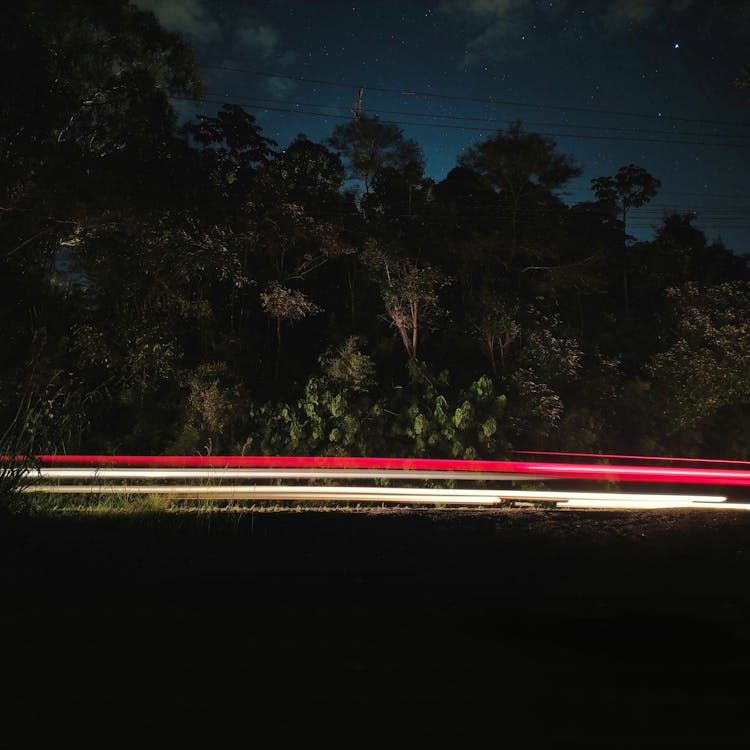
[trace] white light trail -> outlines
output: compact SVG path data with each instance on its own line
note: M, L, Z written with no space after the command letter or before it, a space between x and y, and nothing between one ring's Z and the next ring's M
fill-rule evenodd
M396 503L458 505L499 505L516 500L554 503L561 508L621 508L654 509L679 508L750 509L750 504L727 503L724 496L597 492L576 492L496 489L492 490L375 487L347 487L244 485L200 485L190 486L168 485L59 485L50 484L27 486L25 492L36 492L85 495L114 494L170 495L175 499L252 500L301 501L307 500L332 501L347 503Z

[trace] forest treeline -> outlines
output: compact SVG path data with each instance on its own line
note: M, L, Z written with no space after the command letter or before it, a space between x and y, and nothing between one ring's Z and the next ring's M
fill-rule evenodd
M559 195L582 168L550 139L517 125L491 135L466 151L442 181L428 179L421 148L396 126L365 114L337 126L321 144L300 135L283 149L265 134L252 113L233 103L180 124L173 106L176 97L199 97L203 86L190 45L123 0L21 1L0 10L0 53L3 63L0 103L0 409L1 425L23 427L38 451L125 453L369 454L505 458L512 449L664 453L750 459L750 277L747 259L706 238L691 214L665 214L651 241L637 241L627 232L632 213L658 195L659 180L634 163L592 181L591 200L568 206Z

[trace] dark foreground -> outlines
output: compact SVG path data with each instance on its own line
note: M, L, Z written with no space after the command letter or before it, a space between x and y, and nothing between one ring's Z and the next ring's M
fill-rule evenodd
M225 741L231 737L392 736L489 737L494 743L517 747L537 736L657 745L734 743L750 736L750 513L702 511L593 512L506 510L463 513L421 510L365 513L310 511L215 517L4 519L1 534L3 714L5 727L22 726L27 741L40 732L77 736L96 732L105 746L129 733Z

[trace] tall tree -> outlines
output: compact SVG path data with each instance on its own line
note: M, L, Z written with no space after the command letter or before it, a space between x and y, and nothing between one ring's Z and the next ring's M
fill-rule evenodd
M498 195L500 206L508 212L511 228L511 258L515 255L519 245L520 233L520 217L523 210L534 212L534 220L543 219L549 208L547 204L551 193L562 187L571 179L581 174L581 170L570 157L556 152L556 142L550 138L534 133L525 133L520 123L515 123L506 131L499 131L493 136L471 148L459 158L459 165L473 169L487 179Z
M277 345L274 371L275 379L279 378L282 347L282 321L292 322L298 321L321 312L321 308L305 296L302 292L285 287L274 280L261 295L261 303L264 310L275 322Z
M239 201L245 197L256 168L268 164L271 159L276 142L262 134L262 129L256 122L255 117L236 104L224 104L214 117L198 115L197 120L186 124L182 129L190 138L203 147L204 158L208 161L213 183L222 198L233 197Z
M133 206L145 207L158 195L164 203L171 201L183 183L175 178L175 165L186 154L175 128L176 118L168 97L198 93L202 86L189 44L160 27L152 13L141 11L126 0L73 0L69 3L20 0L0 9L0 61L6 71L17 71L0 79L0 254L0 275L13 293L0 295L0 311L7 331L19 341L46 341L47 355L58 366L69 361L69 353L51 352L53 342L66 347L73 321L60 313L76 316L81 295L71 290L65 266L78 255L84 235L98 228L109 230L133 216ZM14 355L15 363L44 356L19 347ZM112 260L112 249L102 246L96 262L101 265ZM60 336L39 336L38 331L55 331L62 325ZM91 299L99 291L89 287ZM46 304L54 297L60 304Z
M615 176L607 176L596 178L591 181L592 189L600 202L616 211L621 216L624 230L627 231L627 217L630 210L645 205L655 197L662 183L642 167L631 164L620 168Z
M391 168L401 171L408 169L420 175L423 170L424 160L420 147L415 141L405 138L400 127L392 123L381 122L377 116L371 117L364 114L351 122L337 126L327 143L348 162L350 177L362 181L366 195L370 193L374 176L380 169Z
M439 290L448 282L443 273L428 264L420 264L414 260L400 255L392 255L388 253L374 241L370 240L367 245L364 257L365 261L372 271L375 280L380 288L387 318L397 330L409 360L416 360L421 337L441 310L439 304Z
M319 208L329 208L339 200L345 177L345 169L340 157L321 144L309 140L305 134L299 134L286 148L277 153L269 170L274 182L275 190L289 202L305 205L308 210Z
M629 306L628 277L627 225L627 216L631 209L638 208L648 203L658 192L661 182L642 167L631 164L620 168L615 176L606 176L593 179L591 184L598 201L613 212L621 217L626 242L622 246L622 276L624 307L627 313Z

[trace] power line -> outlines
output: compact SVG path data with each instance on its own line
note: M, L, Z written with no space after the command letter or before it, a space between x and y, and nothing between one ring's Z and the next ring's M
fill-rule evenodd
M397 94L401 96L413 96L429 98L538 109L583 112L613 116L709 124L717 124L742 127L750 127L750 122L732 121L657 115L618 110L609 110L592 108L512 101L496 99L443 94L434 92L390 88L364 85L368 91ZM253 76L291 80L306 84L323 85L358 90L361 84L339 82L243 68L202 64L202 68L247 74Z
M537 134L549 137L605 141L615 141L690 145L694 146L741 149L747 149L749 144L725 143L710 143L697 141L670 139L661 139L618 136L603 136L580 134L537 132ZM461 130L485 133L490 129L460 125L427 123L393 120L380 120L384 124L392 124L402 126ZM352 118L348 115L340 115L296 109L292 109L264 106L262 110L289 114L348 120ZM172 96L170 99L188 101L199 101L212 104L220 103L203 97L186 97Z
M700 197L708 199L715 198L737 198L742 197L735 194L725 194L700 192L668 191L660 190L659 195L678 195Z
M207 92L204 96L235 100L255 104L288 104L298 107L315 107L321 109L336 109L352 112L351 107L344 105L293 101L275 98L261 98L215 92ZM368 109L373 113L445 120L463 122L471 122L512 125L515 121L511 119L480 117L474 117L398 110ZM639 132L632 128L576 123L524 121L523 125L530 126L572 128L629 133ZM673 135L715 138L729 138L750 139L750 135L729 133L713 133L690 131L648 130L651 135Z

